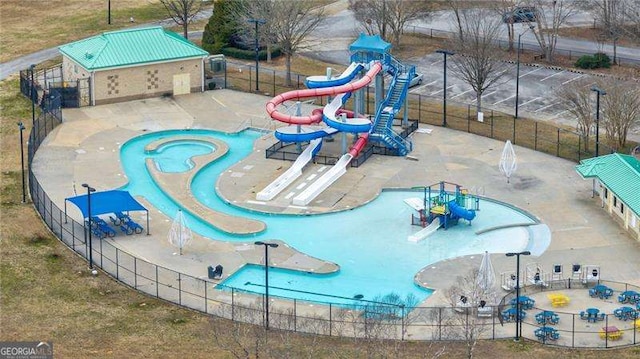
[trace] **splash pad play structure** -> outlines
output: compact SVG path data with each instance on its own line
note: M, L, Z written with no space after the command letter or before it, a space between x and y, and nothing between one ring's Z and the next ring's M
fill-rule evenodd
M412 224L421 226L425 229L409 236L408 240L412 242L419 242L435 232L440 228L446 229L459 223L460 219L467 220L470 226L472 220L476 217L476 213L479 209L479 198L469 194L468 191L457 184L442 181L428 186L421 187L424 191L424 195L422 199L416 197L408 198L403 201L418 212L418 216L412 215ZM447 185L454 189L447 191Z
M388 153L403 156L412 151L412 142L393 131L394 118L404 108L403 123L407 122L406 96L408 91L410 80L414 75L416 67L404 65L392 57L388 52L392 46L377 35L371 36L362 34L350 47L351 64L340 76L332 77L329 69L326 76L312 76L307 78L305 82L308 89L290 91L275 97L266 104L267 111L272 119L289 124L276 130L275 137L284 143L308 144L290 168L256 195L257 200L268 201L274 198L301 175L304 168L321 149L324 138L338 134L342 136L341 157L330 169L292 200L293 205L306 206L321 193L345 173L352 160L360 155L367 145L373 145L385 147ZM278 111L278 106L288 101L317 97L320 96L333 96L332 100L322 109L315 109L311 115L303 116L299 113L292 115ZM366 86L375 83L375 114L371 120L364 115ZM393 76L386 95L383 94L383 79L385 73ZM353 111L342 109L351 97L354 97ZM353 138L352 145L347 149L348 136Z

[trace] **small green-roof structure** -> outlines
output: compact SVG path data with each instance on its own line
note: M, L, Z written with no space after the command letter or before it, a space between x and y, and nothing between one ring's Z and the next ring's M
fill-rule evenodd
M634 156L615 153L613 154L582 160L580 164L576 167L576 171L584 178L596 178L612 192L632 210L635 214L640 216L640 162Z
M140 28L106 32L100 35L81 40L68 44L59 47L60 52L90 71L102 69L164 61L173 61L181 59L208 56L208 53L174 32L165 30L161 26L156 27Z
M205 61L209 53L175 33L159 26L129 29L108 32L61 46L59 50L63 57L62 75L66 92L77 85L80 98L90 98L89 105L95 105L143 98L185 94L193 92L205 91Z

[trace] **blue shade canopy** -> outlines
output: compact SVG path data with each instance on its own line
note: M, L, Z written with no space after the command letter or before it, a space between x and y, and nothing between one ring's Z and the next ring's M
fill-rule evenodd
M368 35L361 33L357 39L351 44L349 48L350 52L363 51L371 51L380 53L384 53L388 52L392 45L381 38L380 35Z
M134 199L128 191L112 190L111 191L95 192L91 194L91 215L95 216L108 213L134 211L147 211L147 209ZM88 218L89 214L87 195L86 194L64 199L71 202L79 208L84 218Z

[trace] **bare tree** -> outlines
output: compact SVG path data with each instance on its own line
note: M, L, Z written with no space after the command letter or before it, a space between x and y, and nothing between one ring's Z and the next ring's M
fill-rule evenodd
M356 20L360 22L365 31L369 34L380 33L383 39L387 40L387 28L391 33L391 41L395 46L399 46L401 36L404 32L405 25L411 20L428 18L432 7L432 1L396 0L349 0L349 7L354 13Z
M589 87L590 83L586 80L582 81L579 80L563 86L556 90L556 94L562 103L566 111L573 116L577 122L576 131L585 138L584 145L585 152L589 150L589 136L595 124L595 119L592 113L593 104L591 98L591 92Z
M183 30L183 35L185 39L188 39L188 25L198 13L201 8L202 1L198 0L160 0L162 4L163 4L169 15L177 25L182 26Z
M617 63L617 42L622 35L624 30L625 22L624 14L625 4L625 0L592 0L591 3L594 10L594 16L601 26L605 36L612 42L613 48L613 64Z
M631 37L636 43L640 41L640 0L627 0L626 2L627 6L625 10L625 20L629 30L628 32L632 35Z
M277 43L277 40L273 30L272 14L274 13L274 2L270 0L253 0L251 1L238 1L236 13L238 17L236 33L245 43L252 43L255 38L255 23L248 20L265 20L258 27L258 35L260 44L267 47L267 61L270 62L273 45Z
M602 113L601 120L604 125L607 139L615 145L615 149L620 149L626 145L627 137L630 130L636 126L640 125L640 88L636 83L624 82L620 82L610 79L600 86L608 93L601 97L602 105L601 109Z
M318 7L318 2L311 0L300 0L296 1L284 0L273 0L272 14L264 14L269 17L269 21L272 21L271 28L274 37L283 50L281 51L285 54L286 76L286 86L291 86L291 58L301 48L303 43L306 38L320 23L324 18L324 12L322 7Z
M463 9L459 11L460 16L458 25L462 30L458 37L451 40L451 47L457 55L451 58L454 65L454 74L472 87L476 94L476 102L477 111L480 112L482 107L481 99L484 92L501 79L507 70L500 60L502 55L497 43L499 35L500 20L491 15L491 11L487 9Z
M478 341L489 328L484 319L478 317L476 304L479 303L480 298L474 296L481 292L476 279L478 275L478 269L469 271L467 275L457 277L456 282L447 292L452 307L456 307L458 299L462 295L467 296L473 305L458 308L459 313L451 313L444 319L447 338L461 340L466 344L466 355L469 359L473 358L474 350Z
M558 35L560 27L576 12L578 2L570 0L555 0L551 1L545 0L527 0L524 3L537 9L536 17L537 25L533 30L535 36L542 52L545 56L546 61L551 63L555 60L553 58L556 48Z
M250 304L246 307L240 306L235 307L234 321L215 318L211 320L212 333L213 339L217 346L229 352L233 357L238 358L260 357L267 348L266 344L267 334L263 327L259 325L246 324L249 323L256 323L260 321L262 317L262 311L261 304Z

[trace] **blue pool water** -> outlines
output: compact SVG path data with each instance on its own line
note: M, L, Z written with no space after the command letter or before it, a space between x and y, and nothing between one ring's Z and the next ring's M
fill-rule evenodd
M413 277L421 268L447 258L485 252L500 253L523 250L526 245L526 233L519 227L476 235L475 231L496 226L517 223L534 223L533 219L521 212L492 201L481 200L479 213L471 226L464 224L438 231L420 243L408 242L407 237L421 229L410 224L410 218L414 211L402 201L407 197L422 197L422 192L408 191L384 191L378 198L364 206L338 213L309 216L263 214L244 210L226 203L217 196L214 189L219 174L252 152L253 142L261 135L254 131L244 131L239 134L226 134L203 130L190 130L187 134L215 138L228 143L229 153L203 168L192 181L192 192L201 203L216 210L263 221L268 225L266 231L252 236L233 236L211 227L185 212L188 224L193 231L209 238L236 242L240 245L258 240L281 239L300 252L339 264L340 272L332 274L303 273L281 269L270 270L270 294L286 297L326 302L343 302L358 294L369 300L392 293L405 297L413 294L420 302L432 293L414 284ZM156 186L146 169L144 147L150 142L186 133L176 130L142 135L127 142L121 149L122 164L130 182L123 188L135 195L143 196L162 212L173 218L179 207ZM224 281L224 285L259 293L264 292L264 267L247 265ZM327 294L332 296L314 296L300 291ZM180 153L188 154L183 148Z
M158 169L163 172L174 173L187 171L193 168L194 164L191 159L192 157L212 153L214 150L213 146L209 143L193 141L174 141L162 145L155 150L148 153L148 157L153 159Z

